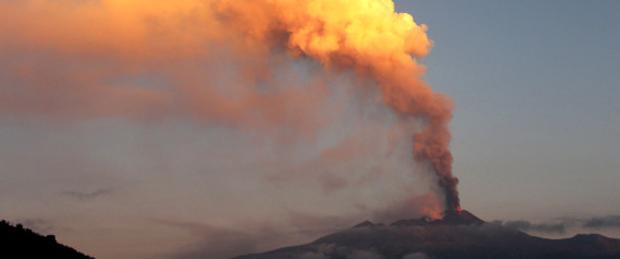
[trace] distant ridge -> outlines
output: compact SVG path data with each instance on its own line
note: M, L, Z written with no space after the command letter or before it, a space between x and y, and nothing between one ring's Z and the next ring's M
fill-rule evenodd
M309 244L282 248L268 252L241 256L235 259L295 259L299 258L328 259L370 258L377 259L409 259L486 258L551 258L556 259L579 258L616 259L620 258L620 240L595 234L577 235L571 238L554 240L531 236L523 232L496 224L487 223L468 211L458 211L446 212L442 219L425 218L400 220L389 225L377 224L366 221L339 232L322 237Z
M43 259L47 258L60 259L92 259L94 258L81 253L72 248L58 243L53 235L44 236L36 233L29 229L25 228L19 224L14 226L3 220L0 223L0 258L12 259L31 258Z

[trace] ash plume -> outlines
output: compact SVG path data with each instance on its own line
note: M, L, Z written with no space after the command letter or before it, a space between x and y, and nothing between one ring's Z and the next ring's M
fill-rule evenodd
M460 210L460 204L457 188L458 180L452 174L452 155L449 149L450 134L448 125L452 115L452 105L446 97L436 93L420 78L425 69L415 60L428 54L432 45L426 33L426 26L417 24L409 14L395 13L392 1L367 0L354 2L346 1L253 1L219 2L225 13L237 14L230 18L237 24L241 24L249 31L258 32L258 38L285 45L291 52L316 59L328 69L352 69L362 77L372 79L381 89L384 101L402 116L422 119L425 123L421 130L413 135L413 157L418 161L429 165L438 178L438 184L444 192L447 210ZM265 17L265 23L248 23L243 21L248 15L249 10L259 17ZM286 10L286 14L282 14L267 10ZM242 17L239 22L234 17ZM271 39L272 34L278 36Z
M206 123L225 123L248 128L268 128L271 124L287 125L301 132L310 132L324 122L309 115L308 111L320 106L325 98L322 76L352 71L361 82L360 91L369 85L377 85L383 100L404 121L418 120L422 124L411 133L412 158L432 172L445 198L443 206L448 210L459 211L460 205L457 188L458 179L453 176L449 125L452 115L452 104L448 98L435 92L422 79L425 69L417 60L428 55L432 45L426 26L416 23L410 14L396 12L392 0L206 0L170 1L162 0L38 1L1 1L0 55L10 62L0 63L0 75L9 86L0 93L0 114L19 113L65 119L117 116L150 120L173 116L190 117ZM323 72L303 83L312 85L312 94L294 87L300 80L281 80L275 67L290 60L313 60L322 66ZM226 77L221 63L232 63L237 77ZM158 74L158 82L144 86L143 74ZM278 91L265 93L265 85L275 86Z

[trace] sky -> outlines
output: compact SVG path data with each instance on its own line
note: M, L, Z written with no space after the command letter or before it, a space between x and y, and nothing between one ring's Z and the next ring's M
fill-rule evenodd
M217 81L219 85L236 85L240 64L263 62L230 54L207 55L194 48L178 53L164 51L178 43L167 38L153 49L158 58L139 64L132 55L119 67L115 58L103 58L96 52L47 51L39 46L0 45L0 99L9 104L0 106L0 217L19 222L43 233L55 233L60 241L101 258L193 258L225 256L307 242L321 235L369 219L384 221L419 215L433 189L433 179L410 158L410 137L392 111L377 99L376 90L355 91L361 83L353 73L323 74L318 64L310 59L295 60L282 53L264 62L276 72L275 78L259 80L258 91L292 90L282 97L238 107L241 111L257 109L259 114L274 115L256 119L252 113L228 113L201 106L196 114L186 111L213 99L183 99L174 103L181 110L143 112L144 108L160 101L160 96L137 91L129 93L109 92L91 97L99 88L79 90L82 83L90 83L90 77L62 81L75 70L90 76L100 70L113 71L103 75L103 82L158 91L182 78L190 97L203 93L191 87L192 82ZM620 103L620 48L618 1L395 1L397 11L413 14L417 23L426 24L434 48L419 61L426 66L425 80L437 91L446 94L454 101L452 153L463 207L486 220L526 220L540 223L620 216L620 159ZM36 64L33 78L54 85L70 84L71 95L39 88L38 81L23 81L14 68L21 64ZM577 229L620 237L617 229ZM0 27L0 40L14 32L14 28ZM185 55L202 57L181 62L171 57ZM177 38L182 44L194 44L194 38ZM135 51L129 46L118 46L120 53ZM229 94L240 94L244 88L231 88ZM217 72L207 77L199 73L204 70ZM200 28L191 19L189 29ZM131 71L119 76L115 69ZM17 99L28 105L10 102ZM101 38L93 34L93 43ZM224 52L225 46L213 47ZM97 49L107 55L108 49Z
M499 218L514 215L521 217L551 217L557 214L577 214L618 213L620 209L614 202L620 195L617 185L620 179L620 165L617 158L620 153L620 138L616 137L620 130L620 105L617 101L620 96L620 75L616 72L620 64L619 33L614 33L620 24L620 19L615 14L620 8L620 4L615 1L601 1L586 3L578 1L470 1L457 3L445 1L398 1L399 10L412 12L418 21L429 25L429 34L435 43L432 54L424 61L428 68L427 80L438 90L447 94L455 100L456 106L452 128L454 136L455 170L461 181L462 197L466 207L488 218Z

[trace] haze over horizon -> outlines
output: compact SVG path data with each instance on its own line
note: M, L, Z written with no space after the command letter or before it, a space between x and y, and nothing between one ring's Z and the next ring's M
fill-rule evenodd
M0 218L27 225L40 232L56 234L61 241L99 258L190 258L209 248L224 254L253 252L304 242L366 219L388 221L419 216L437 208L436 179L411 158L411 129L420 126L415 123L403 125L390 107L381 102L380 90L351 72L327 73L312 59L294 59L283 51L263 60L229 53L226 45L208 45L218 51L216 55L202 53L199 41L183 32L206 33L194 17L181 20L183 30L150 19L155 47L143 50L138 39L129 37L135 28L130 26L117 38L137 45L110 44L123 55L109 56L104 43L116 42L113 35L95 32L85 48L69 36L51 44L39 41L16 45L19 28L0 25L0 101L0 165ZM489 1L395 0L396 11L412 14L417 24L426 24L433 46L428 55L415 50L426 70L423 79L437 92L447 95L454 101L451 150L454 157L454 175L458 178L462 207L489 221L500 220L536 234L555 237L569 236L577 232L596 232L620 239L620 159L620 94L619 1ZM191 86L213 80L222 85L244 85L237 77L250 74L257 93L286 92L271 99L251 99L246 103L220 110L203 103L218 103L217 98L198 99L204 92ZM175 99L173 104L189 104L181 109L144 109L162 100L160 92L176 82L182 79L181 90L197 99ZM94 77L109 85L136 88L130 94L111 91L99 96L100 85L80 91L80 84L91 83ZM73 81L76 95L67 97L53 91L41 90L38 85L64 86ZM48 19L63 22L62 14L36 13L44 18L31 20L44 25ZM253 74L247 67L269 66L274 75ZM249 93L241 86L229 88L223 97ZM99 3L67 0L57 6L78 5ZM7 13L12 2L0 0L0 14ZM566 231L547 231L560 224ZM62 33L62 28L47 28L51 33ZM90 32L88 25L75 30ZM182 11L192 6L175 6ZM66 81L73 74L84 75Z

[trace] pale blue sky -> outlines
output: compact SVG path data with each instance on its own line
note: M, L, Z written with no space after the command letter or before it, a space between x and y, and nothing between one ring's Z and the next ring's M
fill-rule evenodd
M451 96L457 105L453 125L456 174L462 179L461 190L464 205L482 214L499 215L510 212L531 215L542 211L546 214L611 212L620 213L620 205L616 202L620 195L620 89L620 1L449 1L435 0L431 1L396 1L398 11L413 13L416 20L429 26L429 33L435 44L434 50L424 62L428 67L428 81L437 89Z

